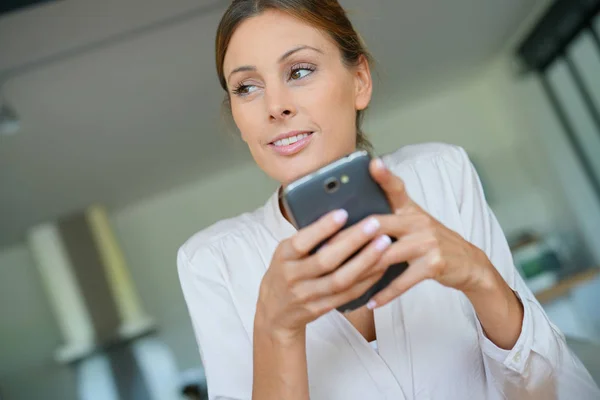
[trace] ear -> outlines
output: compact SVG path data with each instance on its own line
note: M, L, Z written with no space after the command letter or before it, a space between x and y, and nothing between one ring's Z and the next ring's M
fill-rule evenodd
M355 106L357 110L362 110L366 109L371 100L373 87L369 63L367 59L364 55L361 55L358 64L355 68Z

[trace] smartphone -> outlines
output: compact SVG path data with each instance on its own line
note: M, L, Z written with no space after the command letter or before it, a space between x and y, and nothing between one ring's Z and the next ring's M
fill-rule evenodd
M387 214L393 213L384 191L372 177L369 170L371 158L367 151L357 151L347 156L339 159L324 167L293 182L283 189L281 195L283 204L292 223L297 229L301 229L311 224L327 213L337 209L345 209L348 213L348 219L343 229L347 228L373 214ZM409 264L405 263L391 265L380 280L359 297L337 308L341 312L348 312L356 309L366 304L372 296L387 286L407 268ZM316 252L322 243L310 252Z

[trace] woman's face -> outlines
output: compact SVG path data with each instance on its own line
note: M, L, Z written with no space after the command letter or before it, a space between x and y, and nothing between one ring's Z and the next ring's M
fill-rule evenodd
M279 11L267 11L240 24L232 36L224 61L224 72L231 100L231 107L234 120L259 167L269 175L284 185L356 149L356 112L367 107L371 97L372 85L368 62L364 59L355 67L348 67L343 63L340 50L328 35L305 23Z

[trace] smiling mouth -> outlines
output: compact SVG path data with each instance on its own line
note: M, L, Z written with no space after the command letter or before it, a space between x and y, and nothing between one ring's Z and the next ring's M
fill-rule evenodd
M281 147L288 146L304 139L313 134L312 133L312 132L308 133L303 133L293 136L281 139L275 141L270 143L271 144L276 147Z
M294 135L279 139L269 143L269 147L276 153L282 156L293 156L299 153L305 149L309 145L313 138L314 132L310 132L304 131L305 132L298 133Z

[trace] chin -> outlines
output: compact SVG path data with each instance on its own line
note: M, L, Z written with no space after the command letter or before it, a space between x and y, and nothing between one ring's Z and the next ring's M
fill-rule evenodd
M318 166L312 167L307 165L303 168L299 168L288 171L285 176L283 176L277 179L283 186L289 185L288 184L293 182L298 179L313 172L319 168Z
M304 176L309 174L347 154L337 155L322 153L317 157L312 156L306 157L300 157L293 159L283 160L283 163L279 163L279 167L275 173L279 172L278 177L274 177L284 186ZM281 171L285 171L285 175L281 176Z

